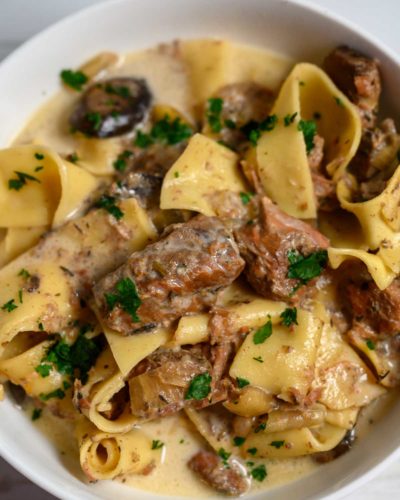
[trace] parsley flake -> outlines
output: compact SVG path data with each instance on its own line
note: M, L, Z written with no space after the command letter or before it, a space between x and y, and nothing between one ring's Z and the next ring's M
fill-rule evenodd
M293 308L288 307L280 314L281 322L284 326L290 327L293 323L294 324L298 325L297 318L297 308L295 307L291 307Z
M49 376L52 368L52 365L45 363L44 363L35 367L35 371L43 378L45 378Z
M41 181L35 177L23 172L15 171L13 172L17 175L17 179L10 179L8 182L8 186L10 190L14 189L14 190L18 191L25 185L26 185L28 180L30 181L34 181L40 183Z
M211 129L214 133L219 133L222 129L221 115L223 107L223 98L210 98L207 102L207 112L206 114L207 120Z
M345 107L344 104L344 102L339 97L335 97L335 101L337 105L341 107Z
M237 377L236 380L239 388L242 388L250 384L250 382L246 379L239 377Z
M98 112L90 112L92 113L87 113L86 116L87 120L93 125L93 129L94 131L98 131L100 129L102 122L102 117L100 113Z
M116 198L112 196L106 195L102 195L102 197L97 201L96 206L105 210L111 214L115 219L119 220L124 216L124 212L116 205Z
M260 122L254 121L254 120L249 122L240 129L246 135L248 139L252 144L254 146L256 146L262 132L272 131L275 127L278 121L278 118L276 114L267 116L267 118Z
M40 399L44 401L49 401L47 400L55 398L60 399L64 399L65 395L65 392L61 389L60 388L46 394L42 393L39 395Z
M257 433L258 433L266 429L266 422L264 422L260 423L255 429L254 432Z
M189 138L193 133L192 129L178 117L172 120L169 115L165 115L164 118L155 123L148 134L138 131L134 143L137 146L143 149L157 142L158 142L170 145L175 145Z
M375 343L371 340L369 338L366 342L366 344L369 350L375 350Z
M42 160L44 159L44 155L39 153L35 153L34 156L37 160Z
M284 446L285 442L284 440L278 440L276 441L272 441L270 444L270 446L275 447L277 449L282 448L280 447Z
M254 448L247 449L247 453L248 453L253 456L257 453L258 450L256 450L258 449L254 447Z
M20 305L21 304L23 303L23 292L21 288L18 292L18 297Z
M258 361L256 362L262 363L264 362L261 356L257 356L259 357L253 357L253 360Z
M164 443L162 441L158 440L153 440L152 443L151 449L153 450L157 450L162 448L164 445Z
M292 114L287 114L284 118L284 126L286 127L293 123L298 113L296 112Z
M37 172L38 172L44 169L44 167L42 166L39 166L35 167L34 171Z
M272 335L272 323L270 318L264 325L257 330L256 331L253 336L253 343L257 345L257 344L261 344Z
M266 468L264 464L261 464L251 470L251 476L257 481L261 482L266 478L267 474Z
M307 155L311 152L314 147L314 137L317 133L317 129L315 121L311 120L300 120L298 124L297 129L303 133L304 140L305 142Z
M233 120L229 119L225 119L224 121L224 125L229 129L233 130L236 129L236 124Z
M233 442L235 446L241 446L245 441L245 437L240 436L236 436L233 438Z
M250 201L251 199L254 195L254 193L248 192L250 193L244 192L240 192L239 194L243 205L247 205Z
M32 421L36 421L37 420L41 417L42 413L42 409L38 408L34 408L32 412L32 416L31 417Z
M297 250L290 250L288 253L289 266L287 276L288 278L301 280L299 286L306 284L312 279L320 275L327 264L328 256L326 250L319 250L306 256L301 255Z
M31 277L31 275L26 269L22 268L18 274L18 276L22 276L23 278L27 279Z
M69 69L65 69L61 71L60 76L63 82L68 86L78 91L82 91L82 86L86 84L88 80L88 78L83 72L79 71L74 71Z
M10 313L18 307L15 303L15 301L16 300L12 299L2 305L1 309Z
M228 460L231 455L231 453L227 451L223 448L220 448L217 453L220 458L221 458L223 463L225 467L228 466Z
M140 320L136 313L141 304L141 300L138 294L136 286L133 280L128 277L120 280L115 287L116 293L105 293L105 298L109 309L112 310L117 304L126 312L130 315L134 322L139 322Z
M209 394L211 390L211 382L212 378L208 372L202 374L196 375L191 381L188 389L185 396L185 400L191 399L200 400L206 398Z
M115 86L108 83L105 86L105 90L108 94L117 95L120 97L127 99L127 98L131 97L130 89L126 86Z
M136 135L136 137L134 141L134 145L140 148L144 149L153 144L153 141L149 134L143 133L143 132L139 130Z
M70 153L72 154L67 155L67 160L74 164L78 162L79 158L76 152Z
M180 175L178 171L175 171L174 173L174 177L177 178L179 178L179 174Z
M133 154L133 152L129 150L124 151L118 155L117 159L114 161L113 165L114 169L120 172L124 172L127 166L127 164L126 160L130 158Z

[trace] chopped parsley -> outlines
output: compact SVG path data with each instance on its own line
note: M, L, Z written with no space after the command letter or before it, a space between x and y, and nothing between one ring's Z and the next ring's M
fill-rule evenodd
M8 182L8 186L10 190L15 189L13 190L19 191L23 186L27 184L27 181L34 181L40 183L40 180L35 177L23 172L15 171L13 172L17 175L17 179L10 179Z
M117 304L123 310L129 314L134 322L139 322L140 320L136 313L141 304L141 300L138 294L136 286L133 280L128 277L120 280L115 287L115 293L105 293L105 298L109 309L112 310Z
M241 446L245 441L245 437L237 436L236 436L233 438L233 442L235 446Z
M162 448L164 445L164 443L162 441L158 440L153 440L152 443L151 449L153 450L157 450Z
M15 303L15 301L16 300L12 299L10 300L1 306L1 309L10 313L18 307Z
M301 280L299 286L306 284L312 279L320 275L325 267L326 267L328 258L326 250L319 250L306 256L301 255L297 250L290 250L288 253L289 266L287 276L288 278Z
M305 142L307 155L311 152L314 147L314 136L316 135L317 129L315 121L311 120L300 120L297 127L299 131L303 133L304 140Z
M261 344L272 335L272 323L270 318L264 325L257 330L256 331L253 336L253 343L257 345L257 344Z
M266 478L267 474L266 468L264 464L261 464L254 468L250 471L251 476L257 481L261 482Z
M49 401L47 400L55 398L60 399L64 399L65 395L65 392L61 389L60 388L46 394L42 393L39 395L40 399L44 401Z
M44 155L39 153L35 153L34 156L37 160L42 160L44 159Z
M177 144L189 138L193 133L192 129L178 117L173 120L172 121L169 115L165 115L164 118L155 123L148 134L138 131L134 143L137 146L141 148L145 148L157 142L173 145Z
M258 361L256 362L262 363L264 362L261 356L257 356L259 357L253 357L253 360Z
M254 195L254 193L248 192L250 193L244 192L240 192L239 194L243 205L247 205L250 201L251 199Z
M239 377L237 377L236 380L239 388L242 388L250 384L250 382L246 379Z
M291 307L293 308L288 307L280 314L281 322L283 325L289 327L294 324L298 325L297 318L297 308L295 307Z
M375 350L375 343L371 340L369 338L366 342L366 344L369 350Z
M88 78L83 72L79 71L74 71L69 69L65 69L61 71L60 76L63 82L68 86L78 91L82 91L82 86L86 84L88 80Z
M98 112L90 112L92 113L87 113L86 116L87 120L92 124L93 128L94 131L98 131L100 129L102 122L102 117L100 113Z
M50 347L45 357L41 360L41 364L34 369L41 377L47 377L53 367L61 374L79 378L84 384L87 380L89 371L100 353L101 348L95 340L89 339L85 336L86 328L82 327L77 339L74 344L69 345L62 339ZM68 382L64 381L64 389L70 388Z
M175 171L174 173L174 177L177 178L179 178L179 174L180 175L178 171Z
M78 162L79 158L76 152L73 152L67 156L67 160L74 164Z
M286 127L293 123L298 113L296 112L292 114L287 114L284 118L284 126Z
M22 268L18 274L18 276L22 276L23 278L27 279L31 277L31 275L26 269Z
M217 453L220 458L221 458L223 463L225 467L228 466L228 460L231 455L231 453L227 451L223 448L220 448Z
M40 331L44 331L44 327L42 322L39 322L38 325L38 327Z
M344 103L343 102L339 97L335 97L335 101L338 106L343 107L344 107Z
M120 172L124 172L127 166L127 164L126 160L130 158L133 154L131 150L126 150L124 151L118 155L117 159L114 161L113 165L114 169Z
M206 398L209 394L211 390L211 382L212 378L208 372L202 374L196 375L191 381L188 389L185 396L185 400L191 399L200 400Z
M18 292L18 297L20 305L21 304L23 303L23 292L21 288Z
M266 422L264 422L260 423L255 429L254 432L257 433L258 433L266 429Z
M36 167L35 167L34 171L37 172L41 171L41 169L42 171L44 167L42 166L38 166Z
M222 130L223 126L221 120L221 115L223 107L223 98L210 98L207 102L207 110L206 115L208 123L211 129L214 133L218 133Z
M34 408L32 412L32 416L31 417L32 421L38 420L41 417L42 413L42 409L38 408Z
M284 440L275 440L277 441L272 441L270 444L270 446L275 447L277 449L282 448L280 447L284 446L285 442Z
M106 93L114 95L118 95L118 96L126 99L127 98L131 97L130 89L126 86L115 86L108 83L105 85L105 89Z
M244 132L248 139L252 144L254 146L256 146L262 132L267 131L272 131L275 127L277 123L278 119L277 115L276 114L270 115L264 120L260 122L255 121L251 121L241 128L242 132Z
M229 119L225 119L224 121L224 125L229 129L233 130L236 129L236 124L233 120Z
M116 198L112 196L106 195L102 195L101 197L96 204L97 207L102 208L111 214L115 219L119 220L124 216L124 212L116 205Z
M253 456L257 453L258 450L256 450L258 449L254 447L254 448L247 449L247 453L248 453Z

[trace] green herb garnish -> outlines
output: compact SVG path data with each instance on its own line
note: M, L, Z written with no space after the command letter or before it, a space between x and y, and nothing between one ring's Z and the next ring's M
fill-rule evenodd
M266 468L264 464L261 464L254 468L250 471L252 477L257 481L261 482L266 478L267 474Z
M328 256L326 250L319 250L306 256L301 255L297 250L290 250L288 253L289 266L287 276L288 278L300 280L300 286L306 284L312 279L320 275L327 264Z
M259 357L253 357L253 360L258 361L256 362L262 363L264 362L261 356L257 356Z
M65 392L61 389L60 388L46 394L42 393L39 396L41 400L46 401L53 398L64 399L65 395Z
M111 214L115 219L119 220L124 216L124 212L116 205L116 198L108 195L102 195L102 197L97 201L96 206L105 210Z
M32 412L32 416L31 417L32 421L36 421L37 420L41 417L42 413L42 409L38 408L34 408Z
M120 172L124 172L127 166L127 164L126 160L132 156L133 155L132 151L126 150L124 151L118 155L117 159L113 162L114 169Z
M27 184L27 181L34 181L40 183L41 181L35 177L25 173L17 171L13 172L17 175L17 179L10 179L8 182L8 186L10 190L15 189L13 190L19 191L23 186Z
M241 128L242 132L246 135L248 139L252 144L254 146L256 146L262 132L267 131L272 131L275 127L278 121L278 117L274 114L275 115L270 115L264 120L260 122L255 121L251 121Z
M375 350L375 343L371 340L369 338L366 342L366 344L369 350Z
M298 325L297 318L297 308L295 307L291 307L293 308L288 307L280 314L281 322L284 326L290 327L293 323L294 324Z
M285 442L284 440L278 440L276 441L272 441L270 444L270 446L275 447L277 449L282 448L280 447L284 446Z
M52 365L45 363L43 364L41 364L35 367L35 371L43 378L45 378L49 376L52 368Z
M34 156L37 160L42 160L44 159L44 155L39 153L35 153Z
M217 453L220 458L221 458L223 463L225 467L228 466L228 460L231 455L231 453L226 451L224 448L220 448Z
M257 433L258 433L266 429L266 422L262 422L264 423L260 423L255 429L254 432Z
M34 171L37 172L38 172L44 169L44 167L42 166L39 166L35 167Z
M26 269L22 268L18 274L18 276L22 276L23 278L27 279L31 277L31 275Z
M206 114L207 120L211 129L214 133L219 133L222 129L221 115L223 107L223 98L210 98L207 102L207 112Z
M100 113L98 112L93 112L91 113L87 113L86 116L87 120L93 125L93 129L94 131L98 131L100 129L102 122L102 117Z
M344 107L344 102L339 97L335 97L335 101L338 106L343 107Z
M186 391L185 400L191 399L200 400L206 398L209 394L211 390L211 381L212 379L209 373L204 373L195 376L191 381L187 393Z
M251 199L254 195L254 193L240 192L239 194L242 202L245 206L246 205L250 202Z
M286 127L293 123L298 113L296 112L292 114L287 114L284 118L284 126Z
M68 69L63 69L60 74L62 81L68 86L78 91L82 91L82 86L86 84L88 80L88 78L83 72L79 71L75 71Z
M236 380L239 388L242 388L250 384L250 382L246 379L239 377L237 377Z
M129 98L131 95L129 88L126 86L114 86L108 83L105 86L105 90L108 94L117 95L123 98Z
M148 134L138 131L134 143L137 146L141 148L146 148L156 142L164 143L170 145L175 145L189 138L193 133L192 129L178 117L173 120L166 114L164 118L154 124L151 130Z
M138 294L136 286L133 280L127 277L120 280L115 287L115 293L105 293L105 298L109 309L112 310L117 305L118 305L131 316L134 322L139 322L140 320L136 313L141 304L141 300Z
M73 152L67 156L67 160L74 164L78 162L79 158L76 152Z
M18 307L15 303L15 301L16 300L12 299L10 300L1 306L1 309L10 313Z
M233 120L229 119L225 119L224 121L224 125L229 129L233 130L236 129L236 124Z
M174 177L177 178L179 178L179 174L180 175L178 171L175 171L174 173Z
M151 449L154 450L161 449L164 445L164 443L162 441L158 440L153 440L152 443Z
M18 297L20 305L21 304L23 303L23 292L21 288L18 292Z
M235 446L241 446L245 441L245 437L237 436L236 436L233 438L233 442Z
M257 453L258 449L257 451L257 448L253 447L255 448L251 448L247 450L247 454L248 453L253 456Z
M272 323L270 318L264 325L257 330L256 331L253 336L253 343L257 345L257 344L261 344L272 335Z
M153 144L153 142L154 142L149 134L143 133L143 132L139 130L136 135L136 137L134 141L134 145L143 149Z
M299 131L303 132L304 142L305 140L306 151L308 155L314 147L314 137L317 131L316 123L312 120L300 120L297 127Z

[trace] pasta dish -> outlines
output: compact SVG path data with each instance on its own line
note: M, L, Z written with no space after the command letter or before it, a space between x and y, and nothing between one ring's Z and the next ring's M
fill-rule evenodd
M334 49L319 66L228 41L206 40L177 41L123 56L104 51L77 69L60 70L61 90L36 112L11 144L0 153L0 395L12 398L73 463L80 464L82 475L89 482L111 479L140 488L173 495L206 496L213 492L234 496L278 485L303 476L346 453L388 405L400 381L400 201L399 135L392 119L378 115L381 86L379 62L344 45Z

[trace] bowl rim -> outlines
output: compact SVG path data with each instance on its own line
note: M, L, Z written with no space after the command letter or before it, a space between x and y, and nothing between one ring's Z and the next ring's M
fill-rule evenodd
M283 3L295 6L318 15L331 22L341 25L357 35L361 39L373 46L386 55L400 71L400 58L394 50L384 42L364 28L360 26L355 22L347 19L340 14L335 13L328 8L317 4L309 0L278 0ZM124 4L136 0L103 0L98 3L81 8L63 17L27 39L0 62L0 74L7 72L9 66L19 57L23 57L25 52L30 50L31 46L43 37L50 35L58 30L60 26L67 24L85 16L89 16L113 5L118 8L118 4ZM18 458L18 455L14 455L4 449L0 448L0 456L19 472L47 492L58 498L69 500L76 500L75 496L66 492L60 494L59 487L51 477L45 477L35 470L31 470L28 464ZM325 500L337 500L350 494L374 478L396 460L400 458L400 446L385 457L382 461L373 466L369 471L364 473L346 485L340 487L334 492L323 496L315 497ZM100 498L93 493L85 492L84 498L88 500L95 500ZM188 3L195 3L202 0L179 0ZM222 0L213 0L217 2Z

